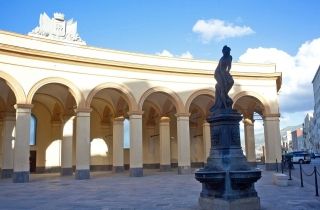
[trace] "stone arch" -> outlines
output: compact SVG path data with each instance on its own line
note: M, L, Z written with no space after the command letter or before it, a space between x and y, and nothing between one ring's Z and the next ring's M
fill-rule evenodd
M269 114L271 113L271 109L269 104L265 98L258 93L251 91L243 91L239 93L237 93L237 94L233 96L233 99L232 97L234 103L232 104L235 105L238 100L242 97L249 96L256 98L257 100L261 102L261 103L264 107L264 111L263 115Z
M188 112L190 108L191 104L195 98L201 95L209 95L215 97L215 93L213 89L202 89L198 90L192 93L187 100L187 101L185 105L185 110Z
M32 98L33 100L34 95L37 91L38 90L45 85L55 83L64 85L69 88L69 90L73 96L77 104L77 107L80 108L84 108L84 99L83 95L76 85L75 85L71 82L63 78L55 77L51 77L53 78L46 78L39 81L35 84L33 86L30 90L27 96L27 103L32 103Z
M163 87L153 87L144 92L140 98L138 105L139 110L143 110L142 109L144 102L147 98L149 96L153 93L160 92L162 92L168 94L171 99L173 104L175 105L177 113L185 113L185 111L183 103L181 99L178 94L171 90L171 89Z
M1 71L0 72L0 78L2 78L11 89L13 92L16 98L16 103L19 104L25 104L26 102L26 95L22 87L18 81L10 75Z
M87 108L89 108L94 96L101 90L106 89L114 89L118 90L123 93L125 97L124 98L128 104L129 108L129 112L135 110L137 110L137 104L135 99L132 93L129 88L122 84L110 83L105 83L97 86L89 93L86 99L86 103L85 104Z

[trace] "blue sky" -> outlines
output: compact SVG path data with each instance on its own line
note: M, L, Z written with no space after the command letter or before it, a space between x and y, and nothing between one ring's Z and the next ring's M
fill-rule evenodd
M88 45L105 48L150 54L162 54L179 57L183 54L196 59L216 60L220 59L222 46L226 44L232 47L231 53L235 61L262 63L277 63L277 71L283 71L283 87L280 94L281 127L302 123L306 113L313 110L313 95L311 81L320 63L320 25L319 21L320 1L316 0L301 1L295 0L272 0L264 1L244 0L240 1L216 0L163 0L159 1L135 0L130 0L52 1L23 1L12 0L0 2L0 29L19 33L26 34L38 25L40 13L46 12L50 17L57 11L65 14L66 19L75 19L78 23L78 32L81 38L86 41Z

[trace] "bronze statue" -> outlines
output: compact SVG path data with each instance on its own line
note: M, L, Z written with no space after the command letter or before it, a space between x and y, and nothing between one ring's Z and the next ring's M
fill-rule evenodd
M220 60L218 65L215 71L214 76L217 82L217 83L215 87L216 90L215 95L215 103L210 110L212 112L216 112L217 110L231 108L233 103L232 99L228 96L228 93L232 87L234 83L234 81L230 73L231 65L232 61L232 57L230 54L231 48L227 47L229 46L224 46L222 50L223 55Z
M261 178L261 170L251 166L247 161L241 148L239 123L242 119L241 114L232 108L233 100L227 95L234 83L234 81L230 73L232 58L230 54L231 49L225 45L222 50L223 55L220 60L215 72L214 76L217 82L215 96L215 103L210 110L211 112L207 118L207 122L210 123L210 131L211 147L207 162L204 167L195 172L195 177L202 185L202 190L200 194L199 201L200 208L205 210L218 209L260 209L260 199L254 187L254 183Z

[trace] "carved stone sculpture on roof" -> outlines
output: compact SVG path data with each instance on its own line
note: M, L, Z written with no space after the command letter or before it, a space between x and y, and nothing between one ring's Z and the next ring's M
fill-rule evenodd
M82 40L77 32L77 22L72 19L66 21L64 17L64 14L60 13L54 13L54 17L50 19L50 18L45 12L42 14L40 14L39 22L39 26L38 26L28 33L28 35L38 37L43 37L71 43L82 45L86 45L85 41Z

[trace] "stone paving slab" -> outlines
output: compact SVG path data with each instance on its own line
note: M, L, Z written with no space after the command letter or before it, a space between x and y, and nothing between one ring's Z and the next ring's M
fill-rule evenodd
M186 175L177 175L177 171L167 172L159 172L155 170L144 170L145 176L136 178L128 176L128 173L118 174L114 174L110 172L99 172L91 173L91 180L75 180L74 177L61 177L57 174L53 174L31 175L31 179L29 183L12 183L12 179L4 179L0 180L0 209L3 210L13 209L18 210L68 210L73 209L82 210L86 210L90 209L95 210L198 210L198 199L201 188L201 184L194 179L194 174ZM320 198L315 196L315 190L313 186L307 184L304 188L300 188L299 180L294 180L290 182L288 187L281 187L272 184L272 172L263 171L261 180L256 184L256 188L260 197L263 210L320 210Z

